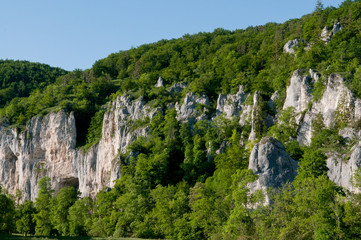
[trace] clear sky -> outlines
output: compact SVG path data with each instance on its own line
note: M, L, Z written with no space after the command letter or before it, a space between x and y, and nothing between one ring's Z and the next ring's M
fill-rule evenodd
M243 29L249 26L262 25L268 22L274 22L281 23L292 18L298 18L313 11L317 0L177 0L36 0L0 0L0 59L6 59L25 60L44 63L69 70L90 68L96 60L106 57L111 53L164 39L178 38L187 33L210 32L219 27L230 30ZM340 0L322 0L324 6L338 6L344 1Z

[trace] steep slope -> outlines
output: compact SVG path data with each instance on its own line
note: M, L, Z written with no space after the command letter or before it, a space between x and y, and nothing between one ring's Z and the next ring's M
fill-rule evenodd
M67 114L63 111L55 112L43 117L34 117L28 122L24 131L20 132L3 124L0 133L0 167L1 173L0 184L13 193L18 189L23 190L25 199L35 200L37 196L38 182L44 175L51 178L53 187L56 191L65 186L73 186L79 189L83 196L94 196L102 188L108 186L113 187L113 181L120 177L120 154L126 153L130 144L141 136L147 136L148 126L133 127L137 121L150 120L158 113L163 111L159 108L151 108L142 98L132 99L130 95L125 94L118 97L107 105L108 109L104 116L102 128L102 137L99 142L86 151L81 148L76 148L76 130L74 113ZM203 96L198 97L193 93L189 93L182 104L175 103L179 120L194 123L195 119L199 120L207 115L203 112L195 109L198 103L204 104L208 100Z
M260 189L265 193L268 187L278 189L297 178L297 170L305 168L309 173L307 181L316 182L330 179L350 195L360 190L351 182L361 163L360 123L361 119L361 89L360 85L361 39L358 28L361 15L360 1L347 1L338 9L328 8L282 24L270 24L233 31L217 29L212 33L201 33L177 39L167 40L114 54L95 63L91 70L70 72L42 91L40 87L30 94L29 98L13 98L0 112L0 185L15 195L18 188L23 191L23 200L37 199L39 180L49 175L53 189L57 192L64 186L73 186L80 191L82 197L90 196L94 199L111 194L111 205L117 219L109 229L124 231L118 235L133 236L136 230L140 236L148 236L141 223L158 220L148 216L168 199L170 213L176 197L181 207L178 226L187 226L198 233L193 239L206 238L218 231L235 232L232 222L251 222L245 206L258 201L251 199ZM156 237L169 237L158 229L151 234ZM109 215L97 213L99 225ZM307 166L307 152L311 152L311 167ZM211 227L226 222L227 226L217 229ZM218 222L198 225L216 218ZM192 228L187 222L193 213ZM270 203L272 196L266 195L266 203ZM102 204L97 203L94 212L99 208ZM214 213L217 217L204 217ZM248 227L249 233L255 227ZM121 218L130 216L131 220Z
M129 95L125 94L108 103L102 126L102 136L99 142L86 151L76 148L76 131L74 115L61 111L42 117L36 117L29 121L23 133L2 125L1 130L1 180L0 184L14 194L16 189L20 189L24 191L26 199L36 199L37 184L41 177L50 176L55 189L71 185L79 188L83 196L94 196L101 189L106 186L113 187L113 181L120 177L120 154L125 154L129 145L141 136L146 137L149 130L147 124L138 126L134 125L138 121L150 121L158 113L162 114L162 109L153 107L142 98L134 99ZM291 106L297 115L298 131L296 136L301 145L310 145L313 134L312 125L318 115L322 116L325 127L332 127L336 122L335 117L343 117L343 121L350 124L360 120L360 99L354 97L348 88L344 85L342 76L336 75L331 75L322 97L319 101L312 102L312 86L308 84L313 79L310 75L302 76L298 69L291 78L282 112ZM267 118L272 115L262 113L262 108L256 107L263 98L256 92L250 105L244 102L246 96L241 85L239 92L234 95L219 95L215 116L223 116L231 118L241 112L241 124L250 126L250 131L247 139L252 141L262 135L256 127L261 124L265 126ZM355 128L349 127L340 129L340 134L345 138L351 139L356 143L349 147L349 153L338 153L331 149L327 154L329 157L327 161L329 177L339 185L352 190L351 180L353 173L360 165L360 142ZM270 172L266 182L255 159L261 157L263 165L267 165L281 167L280 163L272 163L274 154L268 155L257 154L259 147L257 143L252 150L249 166L256 174L260 174L260 183L250 187L254 189L280 186L287 181L292 181L295 175L296 168L294 163L276 173ZM211 121L212 117L205 106L209 106L208 99L204 96L198 96L193 93L188 93L181 104L177 102L175 106L178 120L192 125L201 120ZM283 149L283 155L287 155L281 143L275 140L279 149ZM344 154L349 154L349 159L345 160ZM289 171L293 173L289 176L285 173ZM271 106L271 100L265 106Z

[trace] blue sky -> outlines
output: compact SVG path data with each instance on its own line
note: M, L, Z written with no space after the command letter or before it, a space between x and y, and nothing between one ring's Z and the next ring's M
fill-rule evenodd
M184 0L180 1L164 0L59 0L0 0L0 59L6 59L25 60L44 63L69 70L90 68L96 60L104 58L111 53L164 39L178 38L187 33L210 32L219 27L230 30L243 29L249 26L262 25L268 22L274 22L281 23L292 18L298 18L313 11L317 0L250 0ZM340 0L322 0L324 6L338 6L344 1Z

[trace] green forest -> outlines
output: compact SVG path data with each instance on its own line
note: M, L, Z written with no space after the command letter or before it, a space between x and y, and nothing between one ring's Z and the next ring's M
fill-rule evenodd
M12 195L0 187L0 233L49 236L135 237L153 239L361 239L361 194L349 192L338 186L327 177L326 155L332 148L347 152L348 143L338 136L339 129L345 125L341 122L328 129L320 122L315 128L310 146L302 146L292 138L297 133L291 110L281 112L290 78L295 69L307 71L312 67L322 76L315 86L313 94L315 101L321 97L329 75L333 73L341 74L355 96L361 98L361 0L346 0L338 8L330 7L325 8L318 0L314 12L297 19L292 19L282 24L272 23L231 31L219 28L210 33L187 34L178 39L164 40L115 53L95 62L91 69L68 71L42 64L9 60L0 60L0 123L22 130L30 118L61 110L75 115L77 132L77 147L85 150L100 141L103 115L106 111L105 104L126 92L135 99L141 96L147 101L164 110L152 119L136 124L149 126L148 137L141 137L130 145L127 153L121 155L121 178L117 180L113 188L105 188L97 194L95 199L88 197L80 198L80 193L74 187L65 187L56 192L51 187L50 177L40 179L38 196L35 201L22 201L22 192ZM201 120L192 125L178 122L175 109L167 110L167 105L183 99L190 92L207 95L211 103L209 114L215 112L219 94L235 94L241 84L247 93L260 92L263 111L269 111L265 103L276 90L280 94L275 106L280 112L281 124L270 127L260 123L256 130L256 142L246 142L244 146L240 145L240 139L250 133L250 126L239 126L239 117L230 120L221 116L212 122ZM283 144L290 156L299 162L298 174L295 180L277 189L268 189L267 195L271 201L271 205L262 205L266 196L260 191L250 192L248 184L258 178L247 166L252 146L264 136L273 136ZM336 22L341 24L342 32L335 34L327 45L319 38L324 27L330 31ZM294 55L283 52L283 47L288 40L301 39ZM172 95L166 93L165 88L182 82L188 85L182 92ZM357 171L353 178L354 188L361 190L361 171ZM160 75L164 80L164 89L154 87ZM225 151L218 154L214 151L225 141L226 145ZM361 123L355 123L355 127L360 130ZM131 152L138 152L135 157Z

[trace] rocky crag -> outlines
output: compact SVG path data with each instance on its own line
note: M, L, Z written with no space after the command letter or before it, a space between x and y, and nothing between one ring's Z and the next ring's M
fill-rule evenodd
M142 136L146 137L149 129L145 126L135 128L131 125L138 120L151 119L158 113L163 113L163 109L152 106L142 98L134 99L128 94L124 94L108 104L103 120L102 137L99 142L86 151L76 147L76 135L75 116L61 111L52 113L43 117L34 117L27 124L24 131L20 132L4 124L0 125L0 184L12 194L18 189L24 191L24 198L34 200L37 196L38 181L44 176L49 176L56 191L64 186L76 186L83 196L93 196L105 186L113 187L113 180L120 178L120 154L125 153L130 143ZM351 181L354 171L361 166L361 151L360 132L353 124L361 119L361 100L356 98L346 86L342 77L336 74L329 75L322 96L316 99L313 94L317 82L321 80L321 76L311 69L306 75L300 70L296 70L291 77L283 107L277 110L275 102L280 94L276 93L265 102L258 91L253 94L245 93L243 86L239 86L239 91L231 95L219 95L215 111L211 113L207 110L211 107L207 95L200 96L191 92L187 93L182 101L167 106L176 109L178 121L192 124L200 120L210 121L221 115L229 119L240 117L239 124L250 127L250 132L240 144L260 139L262 135L257 135L257 128L262 125L269 127L278 123L278 117L281 112L290 108L294 111L298 127L296 140L302 145L310 145L313 134L313 121L321 116L325 127L332 127L339 121L343 122L345 127L340 130L339 135L350 142L347 157L331 152L327 154L328 177L337 184L353 192ZM297 173L297 161L290 157L281 143L272 137L265 137L253 146L249 161L249 167L259 176L258 180L250 185L251 191L272 187L276 188L294 179ZM167 89L170 94L181 91L187 87L183 84L177 84ZM157 87L164 87L162 79L158 79ZM261 106L262 101L267 108L267 113Z

